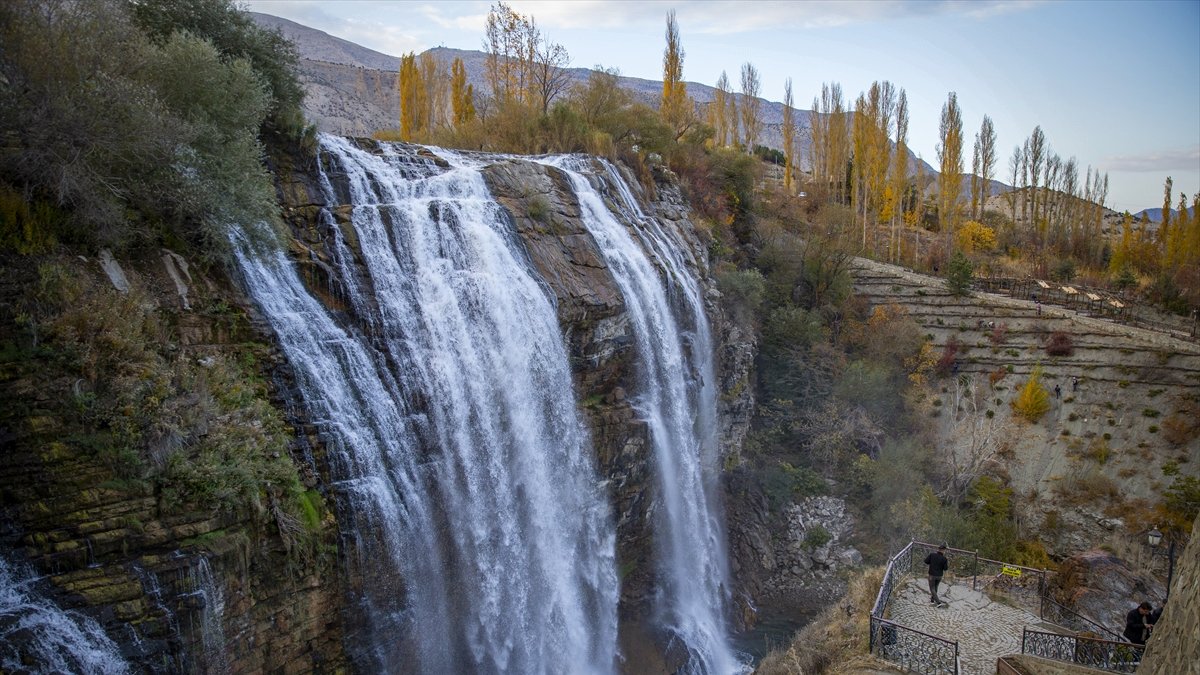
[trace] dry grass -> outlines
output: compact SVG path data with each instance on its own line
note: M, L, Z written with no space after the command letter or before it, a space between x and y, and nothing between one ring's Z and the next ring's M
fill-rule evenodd
M895 667L868 654L869 614L878 592L884 569L877 567L867 570L851 579L847 593L839 602L827 608L794 637L790 645L774 650L765 657L754 671L755 675L814 675L818 674L841 675L864 671L895 671Z

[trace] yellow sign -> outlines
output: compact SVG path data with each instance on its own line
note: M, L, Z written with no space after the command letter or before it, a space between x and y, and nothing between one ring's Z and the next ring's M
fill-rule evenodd
M1003 566L1001 570L1001 574L1012 577L1016 578L1022 576L1022 570L1018 568L1009 566Z

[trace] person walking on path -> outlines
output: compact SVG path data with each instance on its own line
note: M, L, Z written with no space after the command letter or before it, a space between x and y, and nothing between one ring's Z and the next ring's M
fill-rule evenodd
M1123 633L1124 637L1132 643L1140 645L1144 645L1146 641L1146 633L1148 629L1147 619L1153 608L1150 603L1144 601L1137 607L1126 614L1126 626Z
M1054 390L1055 394L1055 398L1058 399L1061 397L1061 385L1057 384L1056 383Z
M1076 392L1078 388L1079 380L1078 376L1073 376L1072 379L1072 392Z
M948 560L944 554L946 547L944 543L938 547L937 551L930 553L924 560L924 564L928 565L928 580L931 599L931 604L936 605L941 604L937 591L943 576L948 567Z

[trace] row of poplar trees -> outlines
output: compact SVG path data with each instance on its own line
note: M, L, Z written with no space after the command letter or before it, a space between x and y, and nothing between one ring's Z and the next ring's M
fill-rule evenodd
M515 114L532 111L545 116L553 101L565 92L571 83L568 51L560 44L551 42L542 32L532 15L523 15L501 1L491 7L487 20L484 46L486 53L485 73L490 92L481 96L468 81L466 67L461 58L454 58L447 73L444 61L428 51L418 56L412 53L402 56L398 83L400 99L400 138L407 141L426 140L440 130L460 127L475 119L476 115Z
M838 82L825 84L812 103L810 118L810 151L811 185L817 196L850 205L861 228L861 246L897 262L901 224L916 225L925 221L927 180L920 160L910 163L908 146L909 107L905 91L889 81L875 82L849 105ZM1108 189L1108 176L1088 166L1083 180L1075 157L1064 160L1050 149L1040 125L1013 153L1011 183L1015 189L1007 193L1015 243L1043 254L1073 255L1090 264L1101 263L1105 248L1100 232ZM950 92L940 114L937 153L939 176L931 204L947 255L962 246L964 225L978 230L992 193L998 161L995 126L986 114L973 140L971 173L964 173L965 138L962 112L955 92ZM750 62L742 65L740 95L733 92L726 72L717 79L713 102L707 106L706 120L712 129L712 145L753 150L762 130L759 73ZM682 78L683 54L674 11L667 15L661 110L664 120L682 136L698 119ZM782 128L785 190L794 193L799 159L791 78L785 82ZM886 251L875 238L879 235L875 223L887 224Z

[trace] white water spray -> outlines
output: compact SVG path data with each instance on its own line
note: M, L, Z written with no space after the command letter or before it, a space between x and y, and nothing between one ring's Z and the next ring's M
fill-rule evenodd
M661 512L655 529L661 582L658 604L661 624L686 647L689 657L685 672L723 675L744 670L729 647L725 616L729 590L729 576L721 509L717 493L716 409L712 338L704 311L700 288L687 263L695 263L680 237L643 212L619 173L605 162L600 176L584 176L583 171L595 173L591 159L567 156L543 160L567 172L580 203L583 222L593 236L623 294L634 329L640 365L640 387L634 405L649 426L655 454ZM619 199L614 206L630 224L622 223L593 183L615 188Z
M65 610L39 593L36 586L39 579L26 569L14 565L0 556L0 673L79 673L87 675L117 675L130 672L129 665L120 655L117 647L95 620L78 612Z
M446 152L441 163L388 145L380 157L335 137L320 138L329 203L350 203L354 247L332 223L328 233L338 287L353 306L348 321L337 321L309 294L282 253L252 254L242 238L236 251L246 285L277 333L297 377L308 411L326 438L352 526L358 602L365 625L352 639L361 665L377 671L571 673L610 673L615 664L617 587L612 518L598 486L589 441L577 413L566 352L551 296L531 271L509 221L470 162ZM361 259L366 275L355 275L351 261Z

